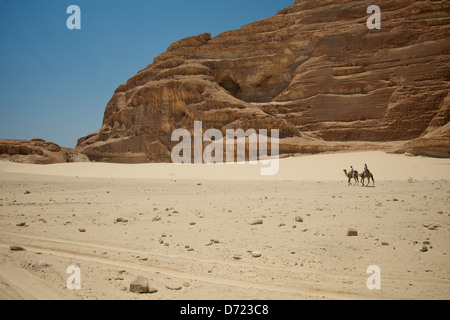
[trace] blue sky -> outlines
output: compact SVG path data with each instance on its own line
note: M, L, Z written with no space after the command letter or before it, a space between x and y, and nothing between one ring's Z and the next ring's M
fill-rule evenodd
M137 0L0 0L0 139L24 139L41 138L68 147L75 147L77 139L100 129L106 105L117 87L139 71L153 62L153 58L162 53L176 40L209 31L213 37L222 32L239 28L246 24L272 16L278 11L292 4L293 0ZM66 11L71 4L81 8L81 30L69 30L65 23L70 16Z

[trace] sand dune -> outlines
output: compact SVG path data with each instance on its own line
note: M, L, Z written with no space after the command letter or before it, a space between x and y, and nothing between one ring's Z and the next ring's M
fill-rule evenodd
M450 178L450 162L446 159L441 159L421 157L413 157L376 151L368 152L340 153L303 156L280 159L278 174L271 176L261 176L260 171L261 167L268 167L260 163L254 164L245 163L241 164L226 164L204 165L187 164L177 165L167 163L130 165L126 164L91 163L78 163L43 165L18 164L11 162L0 162L0 172L35 174L54 176L95 178L160 179L196 179L219 180L290 180L305 181L324 180L331 181L342 180L342 169L349 169L351 165L360 172L366 162L376 178L382 180L406 180L411 178L429 180Z
M93 163L79 163L43 166L0 162L0 299L344 299L450 299L449 238L449 160L387 154L379 152L362 152L281 158L278 176L259 176L259 165L176 166L171 164L120 165ZM375 175L376 187L348 186L342 170L352 165L359 171L365 162ZM144 276L158 292L150 294L130 293L130 283L138 276ZM65 272L70 265L79 265L81 272L81 290L69 290L65 284L70 275ZM373 264L381 269L381 289L368 290L367 281L371 274L365 272ZM358 236L346 236L349 228L357 230ZM10 246L21 246L25 251L12 251ZM260 253L259 258L251 255L256 251Z

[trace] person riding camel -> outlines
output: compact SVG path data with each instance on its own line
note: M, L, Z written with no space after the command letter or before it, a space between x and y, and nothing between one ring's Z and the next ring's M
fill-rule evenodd
M365 171L368 171L367 163L366 165L365 163L364 168L361 174L364 174Z

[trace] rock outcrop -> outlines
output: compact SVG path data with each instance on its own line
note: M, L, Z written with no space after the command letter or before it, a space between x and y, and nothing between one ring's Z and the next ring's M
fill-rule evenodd
M392 1L380 0L376 3L381 9L381 29L369 30L366 26L368 1L342 0L297 0L290 6L270 18L244 26L239 30L225 32L213 38L207 33L177 41L147 67L117 88L106 107L102 128L97 132L79 139L76 149L86 154L91 160L129 163L170 161L171 150L178 142L171 142L171 134L175 129L184 128L193 132L194 121L202 121L204 130L215 128L225 133L226 129L280 129L280 153L314 152L373 149L450 157L449 97L450 61L450 4L446 1Z
M60 146L52 142L48 142L42 139L32 139L31 141L23 140L12 140L0 139L0 160L7 160L20 163L43 164L48 164L72 162L85 162L89 161L87 156L79 152L69 148L60 147Z

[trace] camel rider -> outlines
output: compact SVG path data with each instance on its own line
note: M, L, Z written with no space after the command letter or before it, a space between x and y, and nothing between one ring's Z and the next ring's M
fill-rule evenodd
M366 165L365 163L364 168L362 172L363 175L365 171L368 171L367 163Z
M352 166L351 165L351 170L350 171L353 177L354 173L354 170Z

